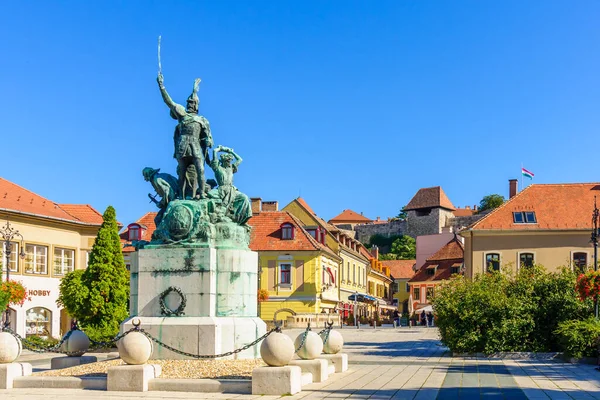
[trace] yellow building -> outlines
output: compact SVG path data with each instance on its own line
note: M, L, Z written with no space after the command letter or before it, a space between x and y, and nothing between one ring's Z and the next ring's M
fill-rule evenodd
M392 289L393 297L393 302L402 314L407 314L409 310L409 306L410 288L408 282L415 274L415 266L416 260L388 260L382 261L383 266L390 268L390 274L394 281Z
M362 244L351 236L352 231L346 231L329 224L319 217L315 213L305 200L299 197L288 204L283 210L288 211L300 220L305 225L305 229L314 237L323 238L323 242L341 258L340 273L339 298L340 303L338 309L343 318L347 318L351 313L366 317L370 306L373 302L367 298L367 276L370 263L368 258L364 253L369 254Z
M252 199L253 215L249 222L252 227L250 248L259 253L259 288L268 292L268 299L259 303L259 315L264 321L285 320L289 315L317 317L325 313L328 317L334 314L339 301L339 266L342 259L325 244L325 235L318 234L316 238L312 236L301 221L289 212L277 210L277 202L263 202L259 199Z
M391 287L393 280L391 277L389 267L384 266L377 258L373 257L370 261L370 265L368 269L367 281L368 285L368 294L376 298L369 308L368 317L373 317L377 314L380 315L390 315L393 310L397 308L392 304Z
M102 215L89 205L59 204L40 196L0 177L0 219L3 230L8 222L11 228L18 230L23 237L22 242L19 237L11 243L11 251L9 263L10 280L22 282L27 289L29 298L22 306L10 306L10 324L12 329L23 336L59 337L70 329L70 320L62 309L57 306L56 301L58 297L60 280L66 273L76 269L83 269L87 267L88 256L102 222ZM6 280L6 247L2 242L2 280ZM24 259L18 255L24 250Z
M492 269L516 270L534 264L540 264L550 271L555 271L564 266L578 270L582 270L594 264L592 246L590 242L592 227L591 220L595 196L600 197L600 183L589 183L585 184L533 184L511 198L507 202L459 234L465 238L464 255L466 277L471 278Z

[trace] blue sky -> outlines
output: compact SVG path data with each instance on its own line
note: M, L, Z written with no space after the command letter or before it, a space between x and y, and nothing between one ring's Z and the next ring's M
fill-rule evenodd
M172 137L174 124L156 86L158 34L162 35L162 63L166 86L175 101L184 103L196 77L201 77L200 112L209 119L216 144L233 147L244 159L234 183L249 196L279 201L283 206L300 194L326 220L348 207L371 218L393 216L422 187L441 185L456 206L474 205L487 193L508 194L508 178L519 177L521 163L536 174L534 182L543 183L598 181L598 128L600 124L600 3L596 1L342 1L239 1L203 2L41 2L5 2L0 8L0 131L2 135L0 175L56 202L91 204L102 212L109 203L116 207L119 220L127 224L155 207L146 198L152 187L142 179L141 170L148 165L175 174Z

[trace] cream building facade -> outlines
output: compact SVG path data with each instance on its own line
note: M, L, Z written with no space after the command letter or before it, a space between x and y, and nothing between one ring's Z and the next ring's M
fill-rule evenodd
M67 273L74 269L86 269L89 255L102 222L102 215L89 205L59 204L44 198L0 177L0 215L0 225L5 226L7 222L23 236L23 241L19 240L12 242L11 255L9 263L10 280L22 282L27 290L28 298L22 306L10 306L11 328L24 337L34 335L45 337L59 337L70 329L70 319L56 303L59 293L60 280ZM2 281L6 280L6 247L2 243ZM18 257L22 249L25 254L24 258Z
M470 278L493 269L499 269L515 271L533 264L540 264L550 271L558 271L562 266L581 271L594 265L593 250L590 240L592 228L591 221L595 195L600 198L600 183L587 183L585 184L533 184L511 198L507 202L459 234L465 239L464 246L465 276Z

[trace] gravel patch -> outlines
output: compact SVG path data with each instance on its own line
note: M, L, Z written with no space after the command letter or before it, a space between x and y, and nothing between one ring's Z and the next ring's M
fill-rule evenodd
M253 360L150 360L149 363L161 365L162 371L160 378L195 379L211 378L214 379L251 379L253 368L267 365L261 359ZM122 360L118 359L86 364L69 368L40 372L33 374L40 376L65 376L88 377L106 377L107 373L109 367L121 365L125 364Z

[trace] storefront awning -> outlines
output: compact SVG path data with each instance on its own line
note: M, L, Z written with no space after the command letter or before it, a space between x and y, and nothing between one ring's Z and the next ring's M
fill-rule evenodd
M375 302L377 299L374 297L369 295L363 294L353 294L349 296L348 295L348 300L351 301L365 302L366 301L371 302Z

